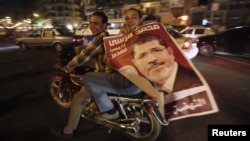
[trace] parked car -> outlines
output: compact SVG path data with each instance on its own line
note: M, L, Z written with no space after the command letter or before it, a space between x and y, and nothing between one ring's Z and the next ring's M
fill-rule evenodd
M15 39L16 43L20 48L22 50L28 50L29 48L36 47L46 46L47 47L54 47L57 51L61 51L65 48L69 46L74 44L73 40L73 36L68 35L64 35L61 31L63 30L54 29L54 28L52 29L42 29L33 31L32 33L27 36L20 37L16 37Z
M184 35L186 37L187 37L191 38L195 40L199 37L208 35L212 35L216 33L212 28L200 26L189 26L180 31L180 33Z
M197 46L199 49L199 53L202 55L206 56L210 56L214 53L224 54L237 55L243 56L250 57L250 26L239 26L227 30L223 32L217 34L201 37L198 38Z
M198 53L198 49L196 45L196 43L192 38L184 37L183 33L182 35L181 33L170 26L165 26L166 31L174 38L178 46L186 57L189 59L191 59L195 57Z

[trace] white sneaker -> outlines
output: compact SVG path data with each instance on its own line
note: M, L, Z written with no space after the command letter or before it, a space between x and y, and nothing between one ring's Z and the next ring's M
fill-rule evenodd
M102 113L95 115L95 119L101 121L103 121L115 119L119 117L119 112L117 111L113 114L109 114L105 112L106 113Z

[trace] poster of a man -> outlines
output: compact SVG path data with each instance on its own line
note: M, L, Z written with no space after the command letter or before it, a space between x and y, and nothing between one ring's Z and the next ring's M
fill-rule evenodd
M132 60L136 67L149 81L153 82L156 87L157 88L165 93L172 93L173 91L177 91L188 88L202 85L202 83L194 71L190 69L183 66L175 61L175 57L172 48L168 46L164 39L161 36L149 33L145 33L140 35L135 39L131 45L132 53Z
M173 38L166 32L164 27L159 23L150 23L141 26L129 34L110 37L106 37L104 40L105 47L108 59L111 65L133 82L150 96L161 95L162 99L157 102L162 100L164 105L164 113L165 119L170 121L189 117L202 115L217 112L218 108L208 84L199 72L190 61L185 58L181 51L177 46ZM144 81L148 81L153 86L149 89L157 90L153 94L148 92L149 86L142 84ZM125 75L129 73L130 75Z

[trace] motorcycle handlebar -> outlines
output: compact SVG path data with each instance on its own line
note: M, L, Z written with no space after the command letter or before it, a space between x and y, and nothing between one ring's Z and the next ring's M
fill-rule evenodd
M56 63L54 66L54 69L63 71L64 72L67 74L70 72L64 67L66 66L62 66L60 63Z

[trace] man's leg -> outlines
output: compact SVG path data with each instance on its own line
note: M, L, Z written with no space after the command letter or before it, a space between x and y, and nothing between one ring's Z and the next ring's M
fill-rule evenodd
M72 100L72 104L71 106L69 115L67 123L65 127L64 128L63 132L66 134L72 134L75 129L77 128L81 115L81 114L83 107L83 103L86 99L90 98L90 96L88 92L85 87L82 87L79 92L75 95L74 96Z
M122 94L132 95L140 92L141 90L137 87L135 85L125 86L126 87L119 86L119 88L114 87L114 82L111 83L111 81L115 81L110 79L110 73L100 72L89 72L91 73L86 73L83 78L83 81L84 85L89 92L94 98L97 104L100 111L101 112L106 112L114 108L114 106L107 94L107 93ZM125 80L114 80L118 82L121 81L125 82L126 81L130 81L125 78L123 79ZM123 83L126 84L128 83Z
M114 89L108 80L108 73L95 73L89 72L91 73L86 73L83 78L83 83L86 88L89 92L94 98L96 102L100 112L105 112L113 108L114 108L114 106L110 99L106 93L107 92L111 92L115 93L115 91Z

